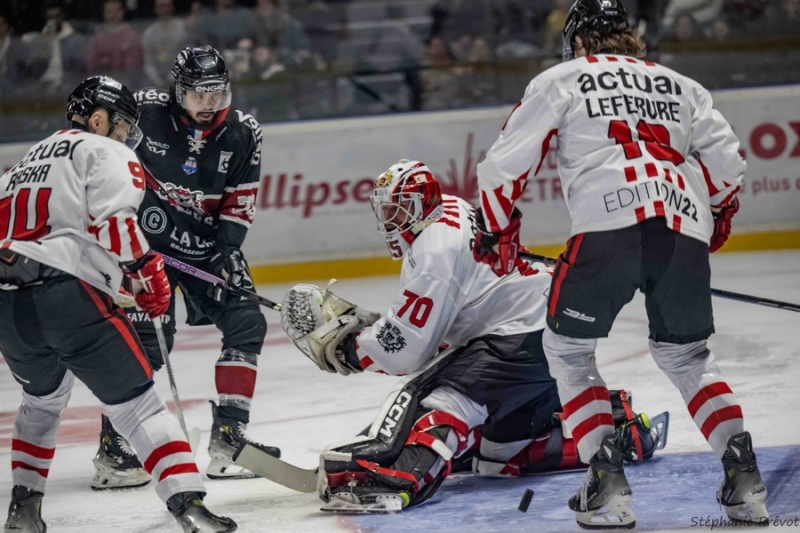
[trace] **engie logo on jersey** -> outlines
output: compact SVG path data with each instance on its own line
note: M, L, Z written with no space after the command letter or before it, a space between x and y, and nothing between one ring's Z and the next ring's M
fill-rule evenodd
M219 161L218 168L218 172L223 173L227 173L228 171L229 162L232 156L233 152L221 151Z

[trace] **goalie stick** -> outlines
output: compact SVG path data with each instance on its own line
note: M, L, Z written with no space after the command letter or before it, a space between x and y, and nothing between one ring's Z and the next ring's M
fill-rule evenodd
M797 312L800 312L800 304L797 304L764 298L720 289L710 288L712 296L758 305ZM547 264L553 264L557 263L557 259L537 254L524 250L520 250L519 255L520 258L531 261L538 261Z
M246 443L233 456L234 463L264 478L297 491L307 493L316 492L319 468L307 469L301 468L274 457L252 445Z
M220 285L227 290L232 292L224 279L202 270L176 259L161 253L162 258L164 263L184 273L210 283ZM247 299L274 310L280 311L280 304L274 302L252 291L245 289L240 289L237 294Z

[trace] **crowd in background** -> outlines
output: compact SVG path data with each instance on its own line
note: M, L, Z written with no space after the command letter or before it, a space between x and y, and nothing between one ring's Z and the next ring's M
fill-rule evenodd
M118 78L134 90L144 86L167 87L176 52L189 44L211 44L225 55L235 87L234 104L252 113L260 122L402 111L446 109L511 102L532 76L560 60L562 28L572 0L6 0L0 8L0 139L32 137L61 123L57 112L65 95L88 74L105 73ZM797 44L780 41L800 36L800 0L626 0L631 21L646 37L652 58L694 77L716 76L715 80L699 79L709 87L793 82L797 72L780 69L782 78L768 72L770 54L780 59L782 46L797 49ZM726 51L755 63L737 75L725 59Z

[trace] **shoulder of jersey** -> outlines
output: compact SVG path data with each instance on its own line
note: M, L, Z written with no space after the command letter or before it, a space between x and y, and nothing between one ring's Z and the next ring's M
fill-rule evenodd
M110 151L119 154L121 157L134 158L135 156L134 152L124 144L116 140L104 136L98 135L83 131L73 134L79 139L85 142L77 145L76 150L81 150L97 146L101 146Z
M231 107L227 116L224 122L228 126L246 139L251 139L253 136L254 130L260 138L260 126L254 117L235 108Z
M449 249L461 249L463 246L463 240L464 230L470 231L468 227L465 227L466 220L462 217L459 208L459 215L445 213L423 231L414 242L415 247L415 253L419 254L420 249L439 254ZM443 195L443 199L451 206L453 201L457 201L459 206L462 200L456 197L448 195ZM454 209L446 209L451 213Z
M164 108L169 107L169 91L153 87L144 87L133 93L141 112L151 107Z

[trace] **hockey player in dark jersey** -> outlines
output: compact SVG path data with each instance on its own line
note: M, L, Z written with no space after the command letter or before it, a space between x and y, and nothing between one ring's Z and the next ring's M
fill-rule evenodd
M266 332L266 321L257 304L235 295L241 288L252 289L252 281L241 248L254 217L261 158L261 135L259 126L253 117L231 107L231 94L227 67L221 55L210 46L186 48L179 53L171 73L173 81L168 91L145 87L135 94L140 110L140 126L145 136L137 152L146 172L147 190L139 211L140 223L153 249L226 279L229 290L224 290L167 267L172 290L179 286L187 308L189 325L215 324L222 334L222 353L215 366L215 382L220 402L212 404L213 423L209 451L212 460L206 473L211 479L254 476L231 463L230 458L237 447L246 441L245 430L256 380L257 362ZM96 474L91 487L98 489L137 486L148 482L137 459L125 451L111 426L104 421L100 449L95 460ZM156 370L163 364L153 326L146 314L130 311L130 316ZM173 300L164 327L168 348L172 348L175 330L175 309ZM278 457L281 451L274 447L255 445Z

